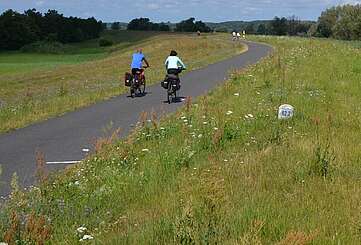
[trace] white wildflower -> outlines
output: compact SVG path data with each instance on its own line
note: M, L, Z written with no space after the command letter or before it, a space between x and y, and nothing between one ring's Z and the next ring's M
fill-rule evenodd
M162 130L165 130L165 128L163 127L159 128Z
M82 237L79 241L93 240L95 238L93 236L89 235L84 235L83 238Z
M240 94L239 93L235 93L234 96L239 96Z
M75 181L74 184L76 185L80 185L80 182L79 181Z
M149 152L149 149L145 148L146 149L142 149L142 152Z
M199 133L198 138L202 138L203 136L204 135L200 134Z
M204 125L207 125L209 123L207 122L203 122Z
M219 129L217 127L213 127L215 128L213 129L217 131Z
M247 114L249 118L253 118L255 117L251 114Z
M87 228L82 226L78 228L77 227L77 232L80 233L84 233L87 229Z
M227 111L226 115L230 115L234 113L231 111Z
M228 160L226 159L224 159L224 162L228 162Z

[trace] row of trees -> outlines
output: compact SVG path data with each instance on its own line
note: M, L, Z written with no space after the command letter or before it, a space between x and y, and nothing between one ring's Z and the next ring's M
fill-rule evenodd
M321 37L331 37L339 39L348 40L361 40L361 4L355 5L343 5L335 7L330 8L323 12L319 18L317 23L310 30L310 34L314 36Z
M169 22L168 24L164 23L155 23L151 22L148 18L138 18L131 21L130 21L127 27L128 30L132 30L153 31L169 31L171 30ZM195 21L195 18L189 18L189 19L182 21L181 22L176 24L175 27L174 31L179 32L198 32L196 31L205 32L210 32L213 30L201 21ZM117 23L113 23L112 25L112 29L116 29L114 28L113 27Z
M21 14L12 10L8 10L0 15L0 50L16 50L27 44L33 43L37 41L42 41L46 40L51 41L57 41L63 43L79 42L99 37L100 34L104 28L102 22L98 21L94 18L83 19L74 17L65 17L57 12L56 10L49 10L47 13L43 14L34 9L30 9Z
M138 18L131 21L130 21L127 27L128 30L133 30L152 31L170 31L170 26L164 23L155 23L151 22L149 18Z
M250 34L269 35L277 35L281 36L284 35L297 36L295 35L303 36L307 34L312 24L312 22L301 21L301 20L294 16L288 18L282 17L278 17L276 16L273 20L269 21L265 21L256 25L253 21L245 26L245 31Z
M189 18L189 19L182 21L176 25L175 31L178 32L198 32L196 31L205 32L210 32L213 30L201 21L195 21L195 18Z

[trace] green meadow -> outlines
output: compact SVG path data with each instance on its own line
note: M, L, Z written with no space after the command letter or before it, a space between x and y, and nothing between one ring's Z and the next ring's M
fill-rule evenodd
M360 154L361 140L359 136L361 115L361 50L350 44L331 40L267 37L252 37L252 40L269 44L275 48L275 53L248 69L233 72L229 80L206 95L193 101L188 100L178 112L160 120L157 115L141 115L137 129L125 140L116 139L116 133L110 138L97 140L97 152L78 165L57 176L47 176L39 169L39 187L32 188L30 192L24 193L18 189L14 178L12 195L1 211L0 233L3 240L12 244L17 240L24 244L191 244L361 244L361 175ZM285 103L295 106L295 116L289 120L280 121L277 117L278 106Z

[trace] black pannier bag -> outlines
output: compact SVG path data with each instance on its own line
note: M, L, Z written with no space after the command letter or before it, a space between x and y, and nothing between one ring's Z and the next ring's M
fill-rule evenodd
M173 74L167 74L164 80L164 81L161 82L161 86L165 89L168 89L168 84L171 83L176 85L176 90L179 90L180 88L180 81L178 77L179 76L177 76Z
M132 78L132 74L131 74L127 72L126 74L125 72L125 78L124 83L125 81L125 86L130 87L131 85Z

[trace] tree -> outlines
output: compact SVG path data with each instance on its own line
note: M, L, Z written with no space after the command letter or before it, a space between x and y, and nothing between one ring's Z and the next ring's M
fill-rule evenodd
M152 30L152 27L153 23L149 21L151 20L148 18L139 18L135 19L132 19L134 20L130 21L127 27L128 30L143 30L147 31L148 30Z
M115 22L111 24L111 29L114 30L119 30L120 28L120 22Z
M287 19L284 17L280 18L276 16L271 22L271 30L272 34L281 36L282 35L286 35L287 33L288 26L287 25Z
M211 32L212 30L206 24L201 21L196 21L195 23L195 18L189 18L189 19L181 21L180 23L176 24L175 32L196 32L198 31L203 32Z
M5 11L0 17L0 50L15 50L20 48L26 44L37 41L39 38L36 32L32 29L30 24L26 21L26 16L18 13L12 10Z
M266 25L262 23L262 24L259 25L257 29L256 33L260 35L265 35L267 34L267 30Z
M327 38L332 36L333 32L333 30L332 30L336 23L339 15L339 9L335 7L328 9L322 13L318 20L318 27L317 32L318 36Z

